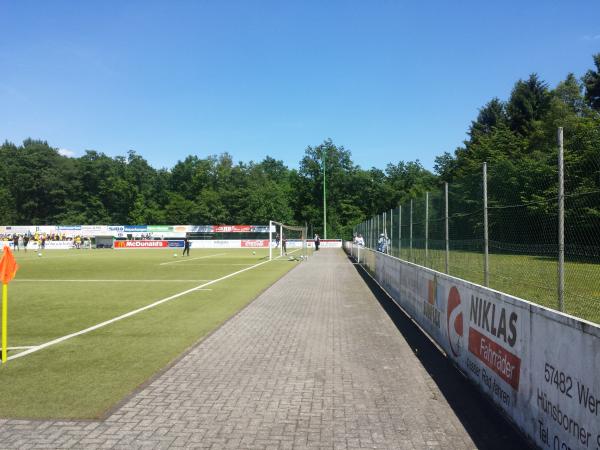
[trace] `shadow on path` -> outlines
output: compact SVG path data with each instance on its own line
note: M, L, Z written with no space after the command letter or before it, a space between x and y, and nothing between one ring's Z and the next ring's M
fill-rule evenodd
M465 378L451 362L398 306L366 272L360 265L354 264L355 269L368 286L380 304L412 349L415 355L436 384L477 447L481 449L531 449L535 448L526 440L522 434L503 417L499 411L478 389L472 382Z

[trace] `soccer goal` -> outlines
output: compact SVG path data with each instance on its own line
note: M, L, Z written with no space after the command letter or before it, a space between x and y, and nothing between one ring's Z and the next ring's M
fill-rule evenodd
M293 226L274 221L269 221L269 259L286 256L291 258L304 259L308 258L307 231L307 227Z

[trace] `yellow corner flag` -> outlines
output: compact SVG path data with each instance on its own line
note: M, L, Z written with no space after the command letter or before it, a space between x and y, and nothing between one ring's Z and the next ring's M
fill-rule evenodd
M12 252L8 246L5 246L3 250L3 255L0 261L0 280L2 283L2 363L6 363L7 359L8 345L7 345L8 301L8 284L14 277L19 267L15 260Z

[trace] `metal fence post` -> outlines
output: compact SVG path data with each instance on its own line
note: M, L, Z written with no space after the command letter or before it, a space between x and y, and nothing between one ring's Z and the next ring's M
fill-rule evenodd
M558 173L559 177L558 196L558 305L559 311L564 312L564 290L565 286L564 273L564 193L564 158L563 135L563 128L559 126L558 131L559 160L558 161L559 168Z
M445 251L445 273L449 275L449 212L448 189L448 184L449 183L445 182Z
M429 192L426 192L425 218L425 266L429 268L428 251L428 247L429 225Z
M401 240L402 236L401 231L402 208L402 206L400 203L399 207L398 236L398 257L401 258Z
M488 209L487 186L487 162L483 162L483 191L484 213L484 286L489 287L489 246L488 223Z
M411 199L410 202L410 228L409 245L410 249L409 254L409 260L411 261L413 260L412 256L413 256L413 208L413 199Z
M387 253L393 256L393 209L391 209L390 212L390 245Z

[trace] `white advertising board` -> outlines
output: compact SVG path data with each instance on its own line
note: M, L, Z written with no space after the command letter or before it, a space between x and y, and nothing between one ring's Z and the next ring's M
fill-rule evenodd
M45 250L63 250L72 249L73 245L72 241L46 241L45 246ZM27 246L27 250L38 251L38 244L34 241L30 241ZM13 242L7 242L9 247L12 249L14 248ZM22 250L24 246L20 245L20 249Z
M192 249L195 248L241 248L242 244L241 245L241 240L190 240L190 245Z
M600 326L537 305L524 300L391 257L382 253L362 248L360 252L360 261L387 292L436 341L471 380L533 441L541 448L556 449L600 449ZM346 249L355 255L359 252L347 245Z

